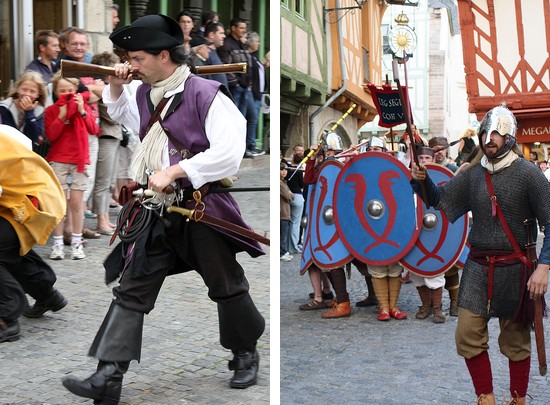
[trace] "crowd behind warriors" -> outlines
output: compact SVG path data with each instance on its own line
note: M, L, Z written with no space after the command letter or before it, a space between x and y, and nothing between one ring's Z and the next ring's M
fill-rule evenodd
M58 33L52 30L41 30L35 33L36 56L26 67L9 90L7 97L0 101L0 123L17 129L32 141L32 149L49 162L63 189L66 199L66 215L51 234L51 260L65 260L65 246L70 246L70 259L79 260L86 258L85 250L88 240L113 236L116 226L109 218L110 210L120 211L119 190L132 181L131 161L140 141L137 133L110 118L101 96L109 80L91 77L67 78L61 76L60 66L63 59L106 66L129 60L126 51L115 46L113 50L94 54L89 52L90 44L87 32L77 27L67 27ZM247 63L246 75L216 73L204 77L224 84L233 97L233 101L247 121L246 150L243 157L248 158L264 155L266 151L256 148L256 132L263 98L267 91L266 70L269 66L269 54L263 58L258 55L260 40L258 33L248 30L248 21L234 17L227 32L216 11L204 11L200 23L196 25L192 14L184 10L175 17L184 34L184 47L191 56L189 67L241 62ZM112 26L114 31L119 21L117 5L112 5ZM47 303L43 308L59 310L61 299L57 297L53 305ZM97 226L88 228L84 224L84 218L97 220ZM134 92L140 80L134 80L131 85Z

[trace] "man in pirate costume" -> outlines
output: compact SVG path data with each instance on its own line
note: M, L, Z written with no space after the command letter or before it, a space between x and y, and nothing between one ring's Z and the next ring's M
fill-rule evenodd
M411 185L420 196L420 181L425 181L429 204L443 211L452 223L470 210L473 214L473 223L469 238L471 249L461 278L458 301L458 319L456 333L456 345L458 354L464 357L471 376L479 404L496 404L493 391L491 366L488 354L488 320L493 317L498 318L500 324L499 347L509 362L511 404L525 404L528 386L531 356L531 325L534 318L534 300L540 300L547 290L550 259L550 208L546 202L550 197L550 188L541 171L524 158L516 142L517 123L514 116L505 106L497 106L488 112L481 123L478 136L481 149L477 159L458 175L441 187L437 187L427 175L425 168L413 165ZM536 269L526 257L525 249L529 232L536 236L536 222L531 226L524 226L524 219L536 219L545 229L544 241Z
M166 276L191 270L198 271L208 288L208 295L218 306L220 343L235 355L228 365L235 372L230 382L231 388L246 388L256 383L259 359L255 344L265 329L265 322L249 295L249 286L242 268L236 260L236 253L246 250L253 258L262 255L263 251L255 240L243 235L242 228L250 229L242 219L238 206L229 193L208 193L208 187L215 187L218 181L237 172L245 150L246 122L228 96L224 85L191 74L184 49L182 31L176 21L164 15L147 15L112 33L110 38L115 45L128 51L130 64L118 64L103 97L110 116L140 134L141 147L136 153L132 167L137 183L149 186L147 192L167 206L170 199L175 199L175 205L199 210L204 206L204 214L240 226L241 233L225 230L192 220L186 222L184 216L164 211L162 216L154 214L145 229L134 229L139 234L133 242L124 242L130 233L124 221L120 221L119 228L122 241L105 261L107 282L113 281L122 273L118 286L113 289L114 299L90 349L89 355L100 360L95 374L84 380L68 377L62 382L67 389L77 395L111 404L119 403L123 376L132 360L140 360L144 314L151 311ZM130 204L122 208L136 216L135 223L147 216L150 209L141 210ZM137 75L143 83L132 96L125 87ZM171 196L168 186L174 187L178 192Z

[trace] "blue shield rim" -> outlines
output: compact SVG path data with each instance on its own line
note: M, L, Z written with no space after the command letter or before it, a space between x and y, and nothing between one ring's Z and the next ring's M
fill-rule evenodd
M338 268L343 266L351 261L353 257L343 242L334 223L330 224L325 223L321 217L322 210L330 205L335 213L333 200L334 190L334 185L344 165L337 160L331 159L324 162L321 166L317 182L315 184L315 196L311 214L310 243L310 248L313 261L320 269L329 270Z
M433 233L434 230L428 231L423 226L419 237L412 249L401 260L401 264L407 269L414 273L423 277L435 277L444 273L457 263L464 249L469 227L468 213L461 217L453 224L450 223L443 212L432 207L425 210L424 215L428 213L432 213L436 215L438 219L438 224L437 229L439 234ZM431 178L436 185L441 185L449 181L454 177L454 173L445 167L435 163L429 163L425 165ZM436 234L438 237L436 241Z
M415 204L414 194L410 185L411 175L408 169L398 160L389 154L381 152L367 152L352 158L341 171L336 182L334 204L336 226L344 244L355 258L366 264L381 266L389 265L398 262L414 245L420 233L420 225L423 209L421 204ZM368 196L368 200L379 199L389 207L393 205L394 210L390 210L380 218L375 220L367 218L366 207L358 198L359 188L364 188L364 202ZM385 235L394 238L381 245L380 240ZM367 180L375 186L369 187ZM357 192L351 191L355 187ZM372 247L376 247L368 251Z
M302 251L300 263L300 276L306 273L308 269L313 263L310 247L311 247L310 235L310 231L311 221L310 212L311 212L314 199L315 191L311 184L308 188L305 211L306 216L307 220L307 225L305 229L304 228Z

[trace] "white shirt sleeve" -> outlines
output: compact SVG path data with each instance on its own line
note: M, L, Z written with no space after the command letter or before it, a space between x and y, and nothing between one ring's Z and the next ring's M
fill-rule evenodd
M134 131L135 134L139 133L139 125L140 121L136 98L137 88L142 83L139 81L133 81L128 85L124 85L123 91L117 101L112 100L109 84L104 89L102 95L103 102L107 107L107 111L112 120L121 123L126 127Z
M210 144L209 148L203 152L197 154L189 159L184 159L179 162L180 167L185 171L194 188L198 188L208 182L216 181L235 174L238 170L246 149L246 120L232 101L222 93L218 91L208 111L205 122L205 132Z

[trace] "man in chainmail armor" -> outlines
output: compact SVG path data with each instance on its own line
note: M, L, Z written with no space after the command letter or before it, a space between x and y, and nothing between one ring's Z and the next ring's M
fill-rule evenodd
M479 404L496 404L493 391L491 367L488 354L488 331L487 324L490 318L498 318L500 326L499 349L509 359L511 404L524 404L528 386L531 355L531 327L534 317L533 300L541 298L547 292L550 257L550 206L544 202L550 200L550 188L541 171L524 158L516 142L517 125L514 115L504 106L497 106L488 112L482 122L478 134L481 151L471 165L443 186L438 187L430 179L425 168L413 165L411 185L420 196L420 180L425 182L430 205L442 210L452 223L470 210L473 216L473 225L468 238L471 249L461 277L458 301L459 310L455 339L458 354L464 358L472 379ZM536 222L530 228L524 225L525 219L537 219L546 230L543 245L536 268L531 272L525 250L529 232L536 236ZM510 238L500 218L499 209L510 229ZM490 196L491 187L496 198Z

